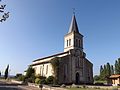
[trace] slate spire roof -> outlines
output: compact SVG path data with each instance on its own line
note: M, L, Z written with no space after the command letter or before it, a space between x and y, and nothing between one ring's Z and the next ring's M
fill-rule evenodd
M70 26L68 34L69 33L74 32L79 33L79 32L76 19L75 16L76 15L73 15L72 20Z

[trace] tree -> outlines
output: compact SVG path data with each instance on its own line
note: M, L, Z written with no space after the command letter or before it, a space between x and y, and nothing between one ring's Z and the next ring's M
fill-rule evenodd
M0 78L1 76L1 70L0 72Z
M111 75L115 74L114 73L114 68L112 64L111 66Z
M100 67L100 76L102 74L103 70L102 64Z
M111 74L111 68L109 63L107 63L106 66L106 77L109 77Z
M100 69L100 80L104 80L111 75L111 68L109 63L105 64L103 67L101 64Z
M5 71L5 75L4 76L6 80L8 77L9 67L9 63Z
M53 69L54 79L55 77L54 84L58 84L59 71L59 65L60 61L59 63L60 58L58 57L54 57L56 58L51 59L50 63L51 63Z
M94 77L94 81L96 81L100 80L100 76L99 75L95 75Z
M33 75L34 75L35 72L33 68L31 66L29 67L28 68L26 73L26 77L29 78Z
M119 59L115 61L115 74L120 74L120 58L117 58Z
M34 83L35 81L35 70L30 66L29 66L26 72L25 79L29 82L30 82Z
M6 5L0 5L0 14L1 12L0 16L1 14L0 18L0 22L6 21L6 20L9 16L9 12L6 12L5 9ZM1 3L1 0L0 1Z
M108 78L110 76L114 74L120 74L120 58L117 59L119 60L116 60L114 65L110 65L110 63L104 64L104 66L101 65L100 68L100 80L104 80Z
M46 80L47 84L53 84L54 78L53 76L49 76Z
M115 64L115 74L119 73L118 72L118 63L116 59Z
M118 74L120 74L120 58L118 58Z

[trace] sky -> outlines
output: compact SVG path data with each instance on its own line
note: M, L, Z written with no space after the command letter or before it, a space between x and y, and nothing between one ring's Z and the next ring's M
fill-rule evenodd
M106 64L108 61L110 64L114 64L115 60L117 60L120 56L120 43L119 39L120 33L120 0L2 0L1 4L5 4L7 5L5 9L5 10L10 12L10 16L5 22L1 23L0 24L0 69L3 75L3 73L8 64L10 65L10 74L14 75L17 73L23 73L32 62L32 61L42 57L55 54L61 52L63 52L64 48L64 35L68 32L73 13L73 8L75 8L75 13L79 31L83 36L84 34L84 52L86 53L87 57L93 64L93 69L94 75L99 74L99 69L100 65Z

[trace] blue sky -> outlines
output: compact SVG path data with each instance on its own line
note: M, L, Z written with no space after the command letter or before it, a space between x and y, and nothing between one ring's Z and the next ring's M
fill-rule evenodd
M32 63L33 60L46 56L61 52L63 52L64 44L64 36L68 31L70 24L72 16L72 8L75 8L76 13L76 17L80 33L84 34L84 50L87 54L87 58L93 63L94 67L94 74L98 74L100 65L102 65L108 62L109 62L114 65L115 60L120 57L120 43L119 39L120 31L120 0L2 0L1 4L7 4L6 8L7 9L5 10L10 12L10 17L5 22L1 23L0 24L0 70L3 72L7 65L8 64L10 64L10 69L11 67L10 74L14 74L22 72L26 69L28 65Z

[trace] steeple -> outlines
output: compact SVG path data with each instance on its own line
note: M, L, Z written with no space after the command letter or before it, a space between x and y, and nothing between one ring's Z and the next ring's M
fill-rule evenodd
M75 17L75 13L72 18L72 20L70 26L68 34L69 33L74 32L79 33L79 32L76 19Z
M65 35L64 40L64 52L69 51L71 49L78 49L82 51L83 49L83 35L79 33L79 32L76 20L75 15L75 13L72 18L71 24L70 25L69 32Z

